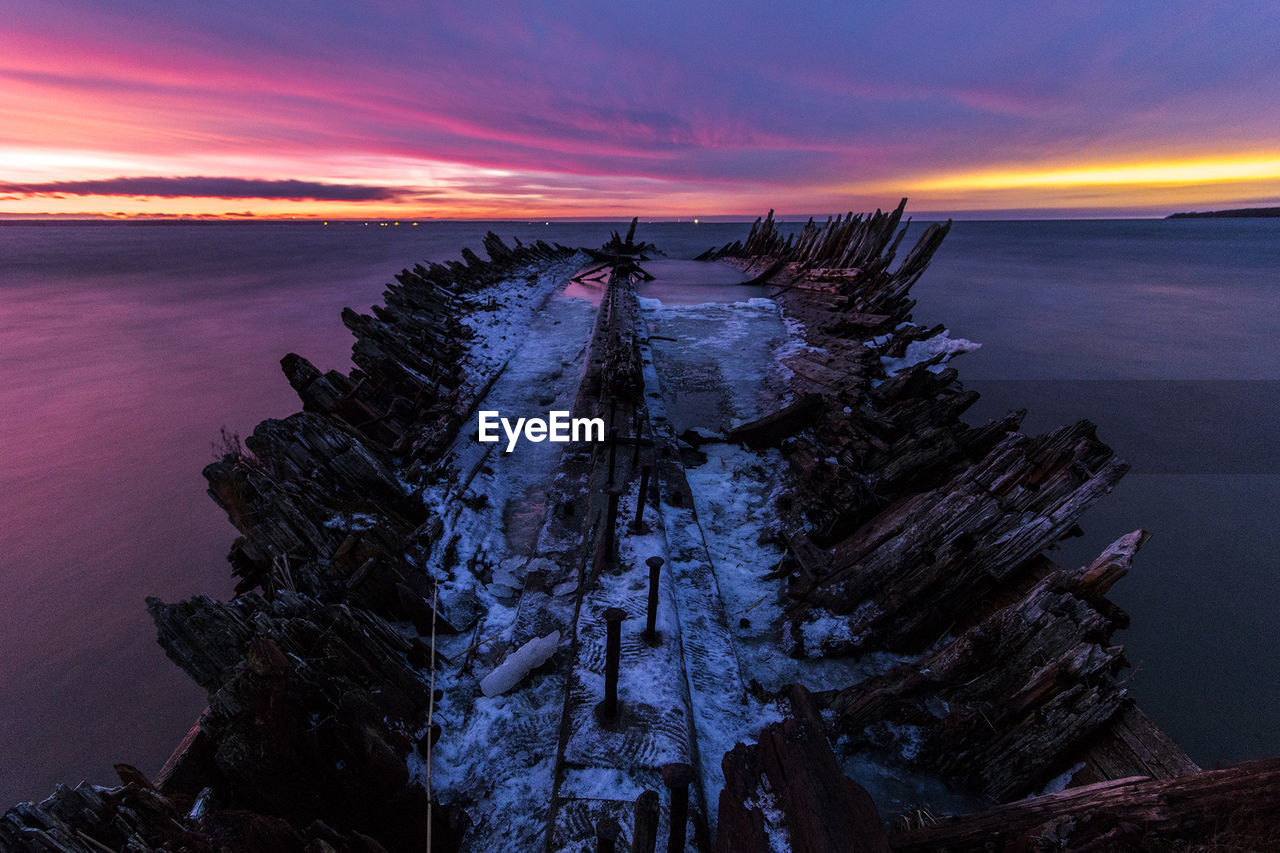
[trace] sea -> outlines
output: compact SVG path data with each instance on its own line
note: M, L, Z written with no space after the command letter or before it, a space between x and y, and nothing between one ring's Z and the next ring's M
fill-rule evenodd
M263 418L286 416L300 407L278 366L282 355L297 351L324 369L348 369L351 337L338 318L344 305L367 311L396 271L420 261L456 259L491 229L506 238L598 247L627 223L369 222L0 224L0 807L49 795L57 783L114 783L116 761L154 773L200 713L206 697L158 648L143 599L231 594L226 555L236 533L206 493L201 468L214 458L222 430L244 436ZM1133 467L1122 484L1082 519L1084 535L1062 542L1058 560L1085 564L1115 538L1141 526L1154 535L1111 597L1132 615L1132 626L1116 637L1128 649L1130 693L1204 767L1280 753L1280 395L1280 220L958 221L915 291L915 320L983 345L955 362L966 385L983 395L967 418L974 423L1025 407L1027 429L1041 431L1085 417ZM678 259L745 236L747 223L642 223L637 234Z

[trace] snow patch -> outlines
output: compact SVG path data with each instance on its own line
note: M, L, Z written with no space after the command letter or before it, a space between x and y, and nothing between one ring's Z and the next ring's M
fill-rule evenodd
M493 697L505 693L514 687L533 669L543 664L555 653L560 641L560 631L554 631L544 637L531 639L515 651L508 655L503 662L480 682L481 690L486 697Z
M759 809L762 815L770 850L774 853L790 853L792 846L789 832L785 823L785 814L779 806L775 795L764 787L764 779L755 796L744 800L743 805L748 809Z
M849 621L847 617L841 617L828 613L824 613L812 621L804 622L800 627L806 652L816 652L823 646L824 641L840 643L848 643L853 640Z
M633 801L643 793L645 786L638 781L633 773L620 768L598 767L566 768L559 790L559 797L566 799Z
M1066 771L1050 780L1041 791L1033 793L1028 795L1027 799L1031 798L1060 792L1066 788L1075 774L1085 767L1085 762L1079 762L1070 767Z
M324 526L329 529L352 531L362 531L370 529L378 524L378 519L371 515L363 513L354 513L348 514L338 513L324 521Z
M900 724L884 720L881 724L886 733L890 736L897 747L900 755L907 761L915 760L918 756L923 743L922 730L918 726L907 724Z

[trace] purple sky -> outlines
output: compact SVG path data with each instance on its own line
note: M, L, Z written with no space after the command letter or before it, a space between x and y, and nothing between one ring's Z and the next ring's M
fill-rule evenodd
M520 215L753 213L770 206L789 212L817 212L889 204L906 193L917 210L1069 209L1115 213L1280 203L1280 3L1240 3L1212 12L1202 3L938 4L620 3L468 4L289 2L0 2L0 212L211 213L250 209L269 215Z

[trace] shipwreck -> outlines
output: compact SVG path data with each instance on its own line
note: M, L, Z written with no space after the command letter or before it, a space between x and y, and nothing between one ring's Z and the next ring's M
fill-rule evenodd
M961 419L975 400L950 360L971 345L913 317L912 290L951 227L932 223L905 249L904 202L895 209L784 228L763 216L744 239L682 264L743 286L744 300L668 306L643 294L667 261L631 227L595 249L485 238L487 260L464 248L461 260L402 270L372 313L343 312L354 339L351 371L322 370L295 353L281 360L302 411L261 425L204 471L211 494L239 532L228 559L238 583L233 600L147 601L164 652L208 692L208 707L156 775L119 764L119 787L62 787L42 803L18 805L0 817L0 847L25 851L837 851L1262 849L1280 805L1280 758L1202 771L1126 694L1123 650L1113 637L1129 618L1105 596L1129 570L1148 533L1125 530L1088 566L1058 566L1052 550L1127 470L1087 420L1035 436L1020 432L1021 412L975 426ZM477 441L477 412L559 412L603 423L603 441L502 443Z

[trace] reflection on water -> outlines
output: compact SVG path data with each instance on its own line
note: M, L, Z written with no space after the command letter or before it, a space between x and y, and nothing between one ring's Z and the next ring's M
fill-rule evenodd
M569 281L559 294L567 298L584 300L594 305L600 305L607 285L607 281L595 278L579 279ZM585 268L577 274L578 276L583 272L589 272L590 268Z
M736 268L720 262L708 262L662 259L645 262L642 266L655 279L637 284L637 292L641 297L655 299L667 305L688 305L715 302L729 303L746 301L752 298L767 297L769 288L757 285L743 285L749 278Z
M637 282L636 291L641 297L658 300L667 305L687 305L716 302L730 303L768 296L769 287L743 284L750 279L736 268L724 263L663 258L644 261L639 264L643 270L653 276L653 280ZM609 268L594 262L583 267L561 293L566 297L584 299L596 304L600 303L607 285Z

